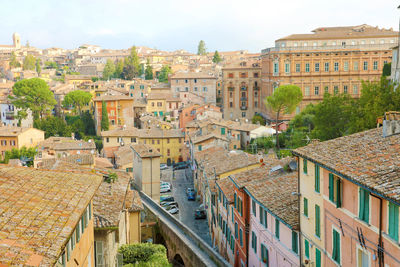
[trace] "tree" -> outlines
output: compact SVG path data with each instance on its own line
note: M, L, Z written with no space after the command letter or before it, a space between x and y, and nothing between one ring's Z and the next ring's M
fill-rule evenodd
M134 45L131 49L131 53L130 54L124 61L123 73L122 74L123 78L127 80L131 80L134 78L139 76L141 71L139 59L135 46Z
M109 125L108 114L106 106L106 102L104 100L102 103L102 111L101 124L101 128L102 132L104 130L106 130L104 131L109 130Z
M35 70L36 64L36 58L32 55L28 54L24 59L23 66L23 70Z
M103 72L103 80L110 80L115 74L115 66L112 60L110 59L108 59L105 65Z
M45 68L48 69L58 69L58 64L56 62L52 61L45 61Z
M276 114L275 126L276 130L276 146L279 151L278 123L279 117L282 112L288 113L292 113L295 109L297 105L301 102L302 98L302 94L301 90L298 86L292 85L282 85L275 89L274 94L266 98L266 106L272 109Z
M152 80L153 78L153 69L149 62L149 60L147 60L145 71L145 79L148 80Z
M162 245L158 244L144 243L138 243L140 244L122 245L117 251L123 255L123 262L124 266L143 266L150 267L154 266L167 267L171 266L167 258L167 253L166 248Z
M391 63L386 63L385 65L384 63L383 69L382 76L386 77L391 75Z
M213 59L212 61L217 64L221 62L222 60L217 50L216 50L214 54Z
M62 104L65 108L70 106L74 107L74 112L78 111L79 115L82 115L82 107L87 105L90 103L92 96L89 92L84 91L80 90L76 90L69 92L65 97Z
M10 159L24 159L22 158L28 159L27 166L32 166L33 164L33 160L37 152L35 147L28 148L24 146L19 149L15 148L14 148L10 151L6 151L4 157L4 161L3 159L2 163L8 164Z
M28 116L28 114L26 110L18 110L17 112L16 119L18 120L17 125L19 127L21 127L22 121L24 119Z
M169 65L165 65L167 66L163 66L159 74L158 73L158 78L159 82L167 83L168 81L168 75L173 72L172 71Z
M32 112L34 119L37 119L45 114L49 113L54 107L57 103L54 97L53 92L50 91L48 86L46 82L39 78L33 78L29 79L26 79L16 82L13 87L13 95L10 95L9 98L15 107L20 108L25 111L29 108Z
M66 123L62 118L58 117L51 117L53 116L42 119L38 119L34 121L34 127L41 130L45 131L45 138L47 138L51 136L60 136L67 137L71 136L71 135L73 131L72 127L66 124Z
M136 77L138 76L138 72L133 65L127 64L128 65L124 65L123 71L122 73L122 77L126 80L132 80Z
M17 68L21 66L21 65L17 59L15 54L16 53L12 52L9 65L11 69L12 68Z
M200 55L205 55L206 53L206 46L204 41L202 40L201 39L198 45L198 50L197 54Z
M38 74L39 76L41 72L41 68L40 59L37 59L36 62L35 67L36 71Z
M124 61L122 60L118 60L115 65L115 70L114 77L117 78L122 78L122 76L124 65Z
M257 124L257 122L261 125L265 125L266 123L265 119L262 116L258 115L254 115L252 119L252 123L255 124Z

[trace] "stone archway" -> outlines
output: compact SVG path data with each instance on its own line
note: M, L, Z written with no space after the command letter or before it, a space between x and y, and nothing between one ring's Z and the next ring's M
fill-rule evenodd
M179 255L181 254L176 254L173 259L172 261L172 265L175 267L178 267L185 266L185 264L181 256Z

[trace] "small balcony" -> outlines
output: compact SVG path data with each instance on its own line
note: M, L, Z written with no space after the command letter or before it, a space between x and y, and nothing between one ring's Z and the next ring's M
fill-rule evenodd
M243 110L247 110L249 108L246 106L241 106L240 109Z
M240 100L243 101L247 101L247 97L241 97Z
M255 91L259 91L260 89L260 87L258 86L254 86L253 89Z
M244 86L242 87L241 88L242 91L247 91L247 87Z
M234 87L228 87L229 92L230 91L234 91Z

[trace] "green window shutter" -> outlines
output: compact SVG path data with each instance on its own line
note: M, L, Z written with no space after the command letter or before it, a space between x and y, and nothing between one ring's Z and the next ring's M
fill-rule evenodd
M364 222L369 223L369 193L367 190L360 188L359 197L359 218L364 221Z
M198 148L199 151L202 151L202 145L199 145Z
M332 259L338 263L340 264L340 237L339 233L335 230L333 230L333 244Z
M275 235L279 241L280 235L280 223L278 219L275 219Z
M305 159L303 159L303 171L306 175L307 173L307 160Z
M332 173L329 173L329 200L333 202L334 202L334 177Z
M310 256L309 253L309 241L305 239L304 243L305 249L305 256L308 260Z
M315 166L315 191L319 193L320 193L320 169L318 165L316 163Z
M262 224L264 224L263 221L263 210L261 206L259 206L259 212L260 220L260 224L264 225Z
M231 211L232 223L234 223L234 212L233 207L231 207Z
M320 207L317 205L315 205L315 233L317 237L320 237Z
M336 197L337 197L336 202L336 207L339 208L341 207L342 201L341 183L341 182L340 178L339 180L338 178L336 182L337 183L337 187L336 190L337 188Z
M304 198L304 215L308 217L308 199L306 198Z
M364 190L365 198L364 196L365 203L364 207L365 209L364 213L365 217L365 222L369 223L369 192L366 190Z
M235 225L235 238L238 239L238 226L236 222Z
M239 237L240 245L242 248L243 244L243 233L242 229L239 229Z
M254 216L256 216L256 204L254 200L252 200L252 207Z
M236 210L237 208L237 196L235 192L234 194L234 206Z
M298 236L297 232L293 231L292 232L292 251L296 253L297 255L298 251Z
M225 128L221 128L221 135L225 135Z
M320 250L316 248L315 255L316 259L315 260L316 264L315 267L321 267L321 252Z
M363 190L364 189L360 188L359 193L359 217L362 221L364 217L364 205L365 201L364 200L364 195Z
M265 228L268 228L268 224L267 217L268 219L267 215L267 211L265 210L264 210L264 224Z
M396 205L390 202L388 207L389 209L389 223L388 232L390 237L397 241L398 241L399 220L399 207Z
M254 251L257 255L257 237L255 234L255 242Z

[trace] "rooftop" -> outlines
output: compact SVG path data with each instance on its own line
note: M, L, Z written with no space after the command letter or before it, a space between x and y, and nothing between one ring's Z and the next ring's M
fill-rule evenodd
M141 158L152 157L160 157L161 155L159 152L152 147L148 145L144 144L133 144L130 146Z
M34 129L38 131L44 131L34 128L28 128L12 126L4 126L0 127L0 136L9 136L9 137L13 136L17 136L31 129Z
M382 137L382 128L376 128L370 130L322 142L315 143L293 150L294 154L311 160L318 163L355 183L360 184L374 192L394 201L400 204L400 134L387 137Z
M93 99L93 101L108 101L125 100L130 100L134 101L134 98L126 95L102 95L104 96L100 96Z
M82 214L100 185L102 179L98 175L68 172L47 171L21 167L0 167L0 263L11 265L50 266L56 263Z
M178 72L171 76L171 79L216 79L216 78L213 74L202 72Z

